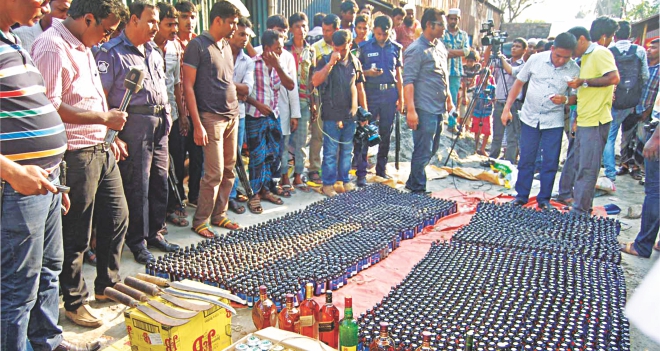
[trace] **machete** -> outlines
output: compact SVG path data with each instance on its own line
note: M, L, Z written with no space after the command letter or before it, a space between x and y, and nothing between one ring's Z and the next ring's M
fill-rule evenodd
M238 313L229 305L214 299L194 294L181 292L170 288L163 289L165 292L178 297L185 298L194 299L203 301L211 303L223 308L235 315Z
M179 310L162 303L158 301L153 300L149 300L147 303L164 314L175 318L184 319L189 319L197 315L199 312Z
M212 307L211 304L204 303L200 302L193 302L189 301L167 294L163 294L159 296L165 300L175 305L185 309L197 312L208 310Z
M168 301L180 307L194 311L202 311L207 310L211 308L211 304L195 303L181 299L165 293L156 285L131 277L126 277L124 281L127 285L138 290L146 293L152 296L159 296Z
M170 287L178 290L182 290L187 292L191 292L211 295L223 298L245 305L247 302L240 298L221 289L213 287L208 287L194 282L189 280L185 280L178 282L169 282Z
M162 324L170 326L179 326L187 323L190 319L180 319L172 318L146 306L142 305L135 306L139 311L143 313L152 319Z

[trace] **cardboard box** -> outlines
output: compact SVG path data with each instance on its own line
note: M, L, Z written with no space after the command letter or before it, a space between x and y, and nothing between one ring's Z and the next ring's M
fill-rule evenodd
M337 350L321 342L321 341L306 337L296 333L285 331L274 327L270 327L245 336L236 342L222 351L235 351L236 345L247 343L247 339L253 335L262 340L266 339L271 341L275 345L279 344L287 349L295 351L337 351Z
M177 327L172 327L158 323L135 308L130 308L124 313L126 326L132 351L204 351L221 350L231 344L231 313L219 306L213 305L210 309L200 312L187 323ZM175 308L180 308L158 297L153 299ZM229 304L228 300L220 298L220 301Z

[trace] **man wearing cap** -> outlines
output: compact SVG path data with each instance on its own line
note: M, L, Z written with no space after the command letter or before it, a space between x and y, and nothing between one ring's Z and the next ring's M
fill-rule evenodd
M403 9L406 14L403 20L403 23L397 27L395 27L395 31L397 40L403 47L403 53L407 49L410 44L421 36L422 32L422 28L420 23L415 18L415 6L412 4L406 4Z
M461 12L459 8L451 8L446 16L449 29L444 34L443 41L448 51L449 63L449 87L453 105L458 106L457 97L463 72L462 57L468 55L470 51L470 46L468 34L464 31L459 29L459 24ZM448 125L450 131L455 132L456 118L449 114Z

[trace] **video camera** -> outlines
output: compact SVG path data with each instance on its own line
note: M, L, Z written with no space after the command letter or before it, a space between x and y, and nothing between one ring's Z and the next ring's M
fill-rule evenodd
M480 33L485 33L483 38L481 40L482 46L492 46L491 52L493 57L498 57L501 50L501 45L507 41L508 34L499 30L493 30L494 24L492 20L488 20L487 22L481 24L481 28Z
M355 141L362 144L367 143L369 147L377 145L381 142L381 138L378 131L378 125L371 121L373 117L372 113L371 113L362 107L358 107L356 118L358 123L354 137ZM370 123L363 126L359 124L359 123L366 121Z

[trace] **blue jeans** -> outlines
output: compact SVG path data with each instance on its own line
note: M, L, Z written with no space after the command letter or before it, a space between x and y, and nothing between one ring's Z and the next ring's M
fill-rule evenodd
M416 108L419 121L417 129L412 131L414 147L411 162L411 170L409 178L406 183L406 187L412 191L419 192L426 191L426 176L425 167L429 164L431 157L437 153L442 130L442 124L443 114L433 114Z
M381 176L385 175L390 147L391 137L393 131L396 112L396 103L398 99L398 93L396 89L388 89L390 90L378 91L367 90L367 102L374 119L378 120L378 128L381 139L378 148L376 170L376 174ZM354 152L356 165L357 169L355 174L359 177L366 177L368 164L367 159L368 145L356 144Z
M323 121L323 132L328 135L323 136L322 180L324 186L332 186L337 181L349 182L349 172L351 168L351 163L353 148L353 141L356 125L355 121L344 121L342 129L338 128L336 121Z
M245 132L245 118L241 118L239 119L238 130L238 146L239 154L242 149L242 146L244 142ZM240 182L238 179L238 175L236 175L236 179L232 188L230 195L230 199L236 199L237 195L237 187Z
M645 196L642 209L641 224L640 231L635 240L634 247L641 257L650 257L652 252L652 248L656 240L660 226L660 161L645 159L645 170L646 174L645 187Z
M634 112L634 108L619 110L613 108L611 112L613 120L611 123L607 141L603 153L603 164L605 168L605 173L606 177L612 180L616 180L615 142L621 125L628 115Z
M453 105L457 108L458 106L458 93L460 89L461 81L461 76L449 76L449 87ZM457 123L456 118L449 114L448 119L448 128L452 128L456 126ZM452 111L447 111L450 112Z
M529 198L534 175L534 171L537 153L541 150L542 154L542 164L540 170L540 177L541 187L536 199L539 204L548 204L550 199L555 178L557 172L563 134L563 127L547 129L540 129L537 127L533 127L521 122L520 153L520 159L518 165L518 177L515 186L517 194L516 199L527 202Z
M1 323L0 338L2 351L23 351L28 349L27 339L35 351L55 349L62 341L62 329L57 325L59 314L59 275L62 269L63 257L61 195L49 193L45 195L24 196L16 192L8 183L4 183L2 192L1 227Z

